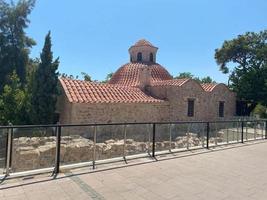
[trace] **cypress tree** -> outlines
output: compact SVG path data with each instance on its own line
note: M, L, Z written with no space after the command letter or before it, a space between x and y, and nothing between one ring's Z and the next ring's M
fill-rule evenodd
M37 124L49 124L54 123L57 98L59 93L58 86L58 75L59 57L53 62L53 53L51 49L52 48L50 32L45 36L45 42L40 57L41 61L35 73L32 89L32 98L31 96L32 110L31 115L32 119L32 123Z

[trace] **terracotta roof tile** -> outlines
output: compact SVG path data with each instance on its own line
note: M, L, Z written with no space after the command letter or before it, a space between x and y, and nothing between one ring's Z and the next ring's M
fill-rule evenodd
M171 80L173 78L172 77L165 68L160 65L156 63L149 64L147 63L141 63L137 62L139 63L128 63L119 68L115 74L114 74L109 82L111 84L117 84L125 86L130 86L134 87L139 85L140 81L139 79L139 75L144 67L147 67L151 69L152 82L159 81L167 80Z
M133 46L149 46L154 47L154 45L153 45L148 41L144 39L140 39L140 40L136 42Z
M176 86L181 86L189 80L191 79L172 79L172 80L156 81L152 82L152 84L150 85L155 86L169 86L167 85Z
M144 103L163 102L162 100L156 99L142 92L140 89L132 87L127 87L116 85L96 83L85 81L68 79L66 78L59 78L60 82L64 90L67 97L70 102L81 103L113 103L117 102L126 103Z
M206 92L210 92L219 84L213 83L204 83L206 84L201 84L201 86Z

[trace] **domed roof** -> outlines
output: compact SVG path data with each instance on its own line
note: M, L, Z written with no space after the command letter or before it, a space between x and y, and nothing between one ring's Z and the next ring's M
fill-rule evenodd
M148 41L144 39L140 39L140 40L136 42L133 46L149 46L154 47L154 45L153 45Z
M140 73L144 73L141 71L145 68L148 68L151 72L151 82L155 82L159 81L168 80L172 79L172 77L166 69L160 65L156 63L143 63L137 62L135 63L128 63L122 66L116 71L112 77L109 82L111 84L119 84L125 86L130 86L134 87L139 85L140 81Z

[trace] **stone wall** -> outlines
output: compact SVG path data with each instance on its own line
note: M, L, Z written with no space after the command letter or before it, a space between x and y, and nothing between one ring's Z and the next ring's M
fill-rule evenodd
M55 163L56 143L56 137L50 136L52 137L21 137L13 139L12 164L12 171L16 172L39 169L44 168L53 167ZM124 140L112 139L96 143L96 150L95 159L100 160L126 156L144 153L148 153L151 149L152 144L147 141L136 141L133 139L126 139L124 144ZM63 136L61 139L61 150L60 154L61 160L61 165L93 161L93 152L94 144L92 140L82 137L79 135L73 135L71 136ZM155 145L156 151L160 151L178 148L183 148L197 146L202 146L201 138L197 134L189 133L188 136L179 136L173 139L172 142L165 140L157 141ZM211 137L211 141L215 141Z
M203 121L208 120L207 115L207 109L205 101L205 93L202 88L198 83L193 80L189 80L184 84L180 87L175 86L171 86L167 94L170 102L171 114L171 118L175 121L189 121L194 120ZM188 99L194 99L194 115L193 117L189 117L187 116L188 108Z
M204 91L200 84L193 80L190 80L181 86L170 86L172 85L164 86L154 86L147 88L155 97L168 100L170 104L170 121L210 121L231 119L235 114L235 110L236 98L235 93L231 92L225 85L219 84L215 87L213 91L209 92ZM194 117L187 117L188 99L192 99L195 101L194 108ZM224 107L224 117L219 117L219 102L221 101L225 102Z
M16 172L39 169L41 168L54 167L55 163L56 143L56 137L52 136L29 137L18 137L13 139L12 160L12 164L11 166L12 172ZM151 152L152 146L152 142L147 139L141 140L143 133L135 133L140 136L135 139L128 135L126 139L117 137L113 135L108 138L104 138L96 141L96 149L95 160L101 160L108 159ZM178 127L172 127L171 142L170 141L169 132L166 132L162 135L157 135L156 139L155 148L156 152L169 150L189 148L192 147L205 147L206 143L206 130L200 130L201 127L193 127L193 129L188 129L184 126L180 126ZM94 143L92 138L87 138L73 132L70 136L63 135L61 139L61 150L60 154L61 160L61 165L71 164L84 162L93 161ZM224 142L230 141L231 142L236 142L241 140L241 129L237 130L234 124L220 128L211 126L211 129L209 142L210 146ZM257 127L257 130L253 125L247 129L247 134L244 132L244 138L245 140L248 133L248 139L260 138L264 137L261 127ZM184 130L192 131L191 133ZM205 134L200 134L200 131Z
M69 102L67 97L62 87L60 87L61 89L61 94L58 98L57 100L56 111L57 112L60 114L60 119L59 119L61 123L72 123L72 114L73 108L72 110L73 103Z
M228 89L224 84L220 84L216 86L212 92L207 93L206 98L207 99L208 99L210 114L209 118L212 119L216 120L216 119L220 120L221 119L227 119L231 118L235 115L236 107L236 94ZM222 101L224 102L224 117L219 117L219 102Z
M213 91L209 92L204 91L200 85L200 84L193 80L190 80L181 86L150 86L145 89L153 96L160 99L166 100L165 102L157 103L93 103L89 104L83 103L69 103L64 93L60 96L58 103L58 111L60 114L60 123L64 124L73 123L77 124L88 123L102 123L145 122L190 121L210 121L231 119L235 114L235 110L236 98L235 93L231 92L225 85L221 84L217 85ZM187 103L189 98L195 100L194 113L194 117L187 117L187 111L188 107ZM219 117L219 102L224 101L224 117Z
M81 103L79 104L75 103L70 106L68 105L72 103L65 102L67 105L63 111L60 116L60 123L107 123L138 122L169 121L169 104L164 102L165 103L128 103L130 104L124 103L107 103L91 104Z
M143 153L148 153L152 148L152 129L151 125L135 125L135 127L127 126L125 136L124 126L104 127L98 127L96 135L96 160L101 160ZM32 132L34 130L16 130L14 134L12 154L12 171L17 172L42 168L53 167L55 163L56 143L56 138L52 129L44 133ZM160 151L172 149L178 149L197 146L200 147L206 143L206 123L188 123L184 124L176 124L171 126L167 125L156 125L156 135L155 139L156 145L156 151ZM62 127L61 150L61 165L85 162L93 160L94 134L94 127ZM231 141L236 141L241 139L241 129L240 124L232 123L218 123L216 124L210 123L210 145L216 143L226 142L227 138ZM253 124L248 127L249 138L254 138L254 129ZM258 127L256 133L256 137L263 137L262 127ZM246 132L243 137L246 138ZM239 127L237 130L237 124Z

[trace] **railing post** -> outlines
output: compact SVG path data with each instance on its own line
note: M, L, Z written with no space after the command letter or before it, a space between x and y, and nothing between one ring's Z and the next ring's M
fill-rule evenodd
M248 141L248 122L246 122L246 141Z
M236 122L236 124L237 136L236 134L237 144L239 141L239 122Z
M151 150L151 124L147 124L147 128L148 138L148 155L151 156L150 154Z
M169 135L170 133L169 138L169 150L171 153L172 145L172 124L169 124Z
M123 158L126 162L126 132L127 126L128 125L124 124L124 140L123 153Z
M153 123L153 130L152 143L152 157L155 157L155 139L156 129L156 125L157 124Z
M261 123L261 127L262 139L264 139L264 124L266 123L262 122Z
M205 147L204 144L204 134L205 130L204 132L205 128L204 124L200 124L202 125L202 132L201 137L202 145L203 149Z
M256 129L257 127L254 120L254 140L256 140L256 138L257 130Z
M209 149L209 139L210 129L210 125L208 121L207 123L207 140L206 141L207 145L207 149Z
M215 122L215 146L218 146L218 140L217 139L218 135L217 131L218 133L217 122Z
M97 131L97 127L95 124L94 129L94 139L93 154L93 169L95 169L96 154L96 137Z
M61 125L59 125L59 122L56 127L56 153L55 166L54 173L55 175L59 173L60 169L60 155L61 139Z
M187 125L187 129L186 138L186 147L188 151L189 149L189 125Z
M241 143L244 143L244 122L242 119L241 126Z
M8 127L7 143L7 151L6 160L7 158L6 163L6 176L9 176L10 172L10 170L12 162L12 148L13 132L13 128L11 127L9 129ZM9 125L11 126L11 124Z
M267 121L265 121L265 139L267 139Z
M6 170L7 161L8 147L8 129L5 129L6 133L5 131L6 136L5 145L5 161L4 166Z
M226 132L227 130L226 135L227 139L225 140L227 140L227 144L229 144L229 127L227 125L227 129ZM229 124L228 123L228 125L229 125Z

